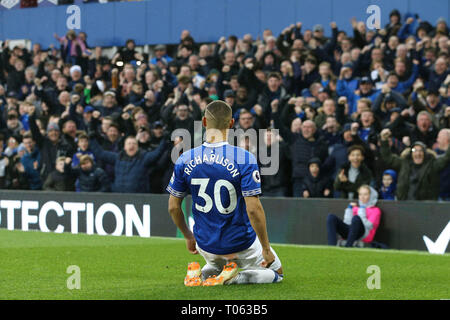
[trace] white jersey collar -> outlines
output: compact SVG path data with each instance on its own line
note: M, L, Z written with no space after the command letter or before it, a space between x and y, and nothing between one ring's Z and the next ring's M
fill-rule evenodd
M228 144L227 140L222 142L212 143L205 142L204 141L203 146L208 147L220 147Z

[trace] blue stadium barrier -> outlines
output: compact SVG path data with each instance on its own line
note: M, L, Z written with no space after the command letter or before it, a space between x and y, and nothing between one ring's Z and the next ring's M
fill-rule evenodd
M75 4L80 7L81 17L81 30L87 32L89 45L112 46L123 45L127 38L133 38L138 45L165 43L177 43L182 30L189 29L197 42L216 42L221 36L236 35L240 37L246 33L252 34L254 38L261 36L264 29L269 28L277 35L287 26L301 20L305 29L311 28L316 24L322 24L325 28L325 34L330 35L329 22L336 21L339 28L351 33L350 19L354 17L365 21L370 15L365 11L369 5L376 4L381 8L381 25L388 23L391 9L399 9L402 14L409 12L418 14L423 20L427 20L434 25L440 16L449 21L450 5L448 0L435 0L431 1L415 0L286 0L269 1L265 0L181 0L156 0L136 2L116 2L103 4L93 3L83 4L76 0ZM29 39L33 42L39 42L45 49L51 44L57 44L52 34L64 35L67 30L66 21L69 16L66 12L68 6L56 6L44 1L40 7L27 9L7 9L0 6L0 39Z

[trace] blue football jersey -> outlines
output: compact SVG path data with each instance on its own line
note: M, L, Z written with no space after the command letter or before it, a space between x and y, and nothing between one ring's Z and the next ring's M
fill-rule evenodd
M193 230L198 246L205 251L216 254L226 254L235 253L247 249L254 242L256 235L250 223L247 213L244 197L257 195L261 193L260 174L256 159L252 154L241 148L232 146L226 142L212 144L206 143L182 154L176 162L173 174L167 189L169 193L176 197L183 197L190 192L192 196L192 211L195 224Z

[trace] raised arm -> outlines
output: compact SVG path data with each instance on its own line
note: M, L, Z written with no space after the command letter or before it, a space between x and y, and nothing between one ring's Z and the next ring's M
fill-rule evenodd
M436 159L434 165L434 170L437 172L439 172L446 168L450 163L450 147L449 147L444 155L441 156ZM450 129L446 129L449 130L450 130Z
M149 152L146 152L144 156L144 164L145 166L149 166L157 162L157 161L162 155L166 148L167 144L166 140L163 138L160 143L158 147L154 150Z
M415 81L418 76L419 72L419 61L415 59L413 61L412 73L408 80L402 83L405 88L405 90L409 88L413 85Z
M282 122L279 115L278 106L272 105L271 104L272 112L271 116L274 122L274 128L279 129L281 137L288 143L291 143L293 139L293 134ZM286 106L286 108L288 107L290 106Z
M114 165L116 161L118 158L118 154L114 152L106 151L100 146L96 140L97 139L90 139L89 142L89 146L93 152L96 158L101 160L107 163Z
M45 137L44 139L44 137L41 133L36 123L36 117L34 112L32 113L30 113L29 116L28 121L31 133L34 140L38 146L39 147L41 147L43 145Z
M380 134L381 142L380 154L382 159L387 165L392 167L394 170L399 171L401 166L402 161L400 157L396 155L391 152L389 144L388 139L391 139L391 131L388 129L383 129Z

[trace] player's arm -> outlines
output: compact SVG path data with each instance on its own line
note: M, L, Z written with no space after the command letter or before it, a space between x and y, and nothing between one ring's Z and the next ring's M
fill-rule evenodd
M177 197L170 195L169 197L168 210L173 221L178 228L182 233L186 241L187 250L193 254L197 254L198 252L196 249L196 242L193 234L190 230L185 221L184 215L182 210L181 205L183 198Z
M264 210L258 196L251 196L247 197L244 197L246 205L247 211L248 216L251 224L262 246L263 250L263 256L265 261L263 263L263 267L268 267L274 262L275 258L271 250L266 227L266 220Z

